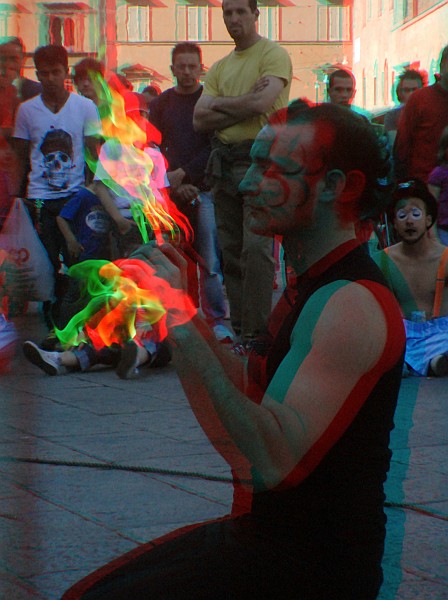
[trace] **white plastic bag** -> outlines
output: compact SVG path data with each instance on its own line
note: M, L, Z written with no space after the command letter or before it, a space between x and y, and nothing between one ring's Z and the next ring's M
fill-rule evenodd
M26 301L41 301L52 300L54 285L54 271L47 253L34 228L29 215L21 199L16 198L12 205L0 234L0 247L7 251L17 270L17 275L20 280L20 284L26 287Z

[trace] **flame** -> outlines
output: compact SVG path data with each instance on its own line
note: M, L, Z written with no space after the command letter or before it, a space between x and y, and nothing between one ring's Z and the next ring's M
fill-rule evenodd
M120 259L113 262L94 260L87 260L70 268L69 275L87 283L85 292L90 299L86 307L72 318L63 330L56 329L57 337L65 347L72 347L90 341L97 350L113 344L123 345L127 341L134 338L150 324L155 327L158 340L164 339L167 334L167 324L166 320L168 312L175 326L191 320L197 311L189 296L182 290L173 288L164 280L157 276L153 267L138 259Z
M180 238L191 239L192 229L187 218L179 211L166 192L164 178L166 162L158 149L151 147L152 140L160 143L161 137L157 129L140 115L138 102L135 95L125 89L116 77L112 75L109 86L99 73L90 73L100 100L100 108L103 136L106 141L100 156L100 169L96 169L103 181L115 194L129 198L132 216L138 226L144 243L149 242L148 224L158 244L163 243L163 234L167 234L173 240Z

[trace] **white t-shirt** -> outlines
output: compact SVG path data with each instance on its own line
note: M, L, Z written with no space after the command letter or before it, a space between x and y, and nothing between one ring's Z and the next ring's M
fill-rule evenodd
M137 201L142 204L147 201L152 204L155 202L161 205L166 210L165 200L159 190L170 186L166 173L165 161L160 151L154 148L148 147L141 150L129 145L121 144L117 139L110 139L103 144L100 153L94 180L103 182L111 191L116 205L123 217L131 218L132 214L130 208L132 201Z
M27 196L32 199L52 200L67 196L77 191L84 184L85 178L84 137L101 134L101 126L97 108L90 99L71 93L65 104L58 113L54 113L45 106L40 95L22 103L19 107L16 119L14 137L30 141L31 170L28 180Z

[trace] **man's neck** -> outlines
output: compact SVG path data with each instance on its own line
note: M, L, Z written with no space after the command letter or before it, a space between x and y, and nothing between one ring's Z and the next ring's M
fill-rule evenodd
M174 87L175 92L181 95L190 95L195 93L199 90L201 86L200 82L198 82L196 87L194 89L188 88L183 88L178 85Z
M255 31L252 35L239 40L234 40L235 42L235 51L237 52L245 50L256 44L261 38L261 36Z
M428 237L426 233L415 243L410 243L403 241L400 242L400 250L402 255L406 257L416 259L425 257L433 251L439 244L438 242Z
M314 231L306 232L301 232L299 236L289 235L284 237L283 244L285 251L292 263L294 269L298 275L302 274L306 271L313 265L342 244L350 240L355 240L356 236L352 225L345 228L339 228L336 230L323 232L319 235L315 235Z
M43 101L46 106L54 113L58 113L65 104L70 94L70 92L64 88L62 90L49 94L47 92L43 91L41 95Z

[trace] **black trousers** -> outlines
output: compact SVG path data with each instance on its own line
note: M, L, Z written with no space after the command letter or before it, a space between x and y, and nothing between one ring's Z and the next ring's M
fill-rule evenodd
M354 563L341 567L339 555L335 552L322 552L328 558L323 562L316 561L316 554L292 544L280 545L256 526L250 517L240 517L236 519L224 519L182 529L147 544L119 558L81 581L65 593L62 600L296 600L375 600L382 582L381 565L368 569Z

